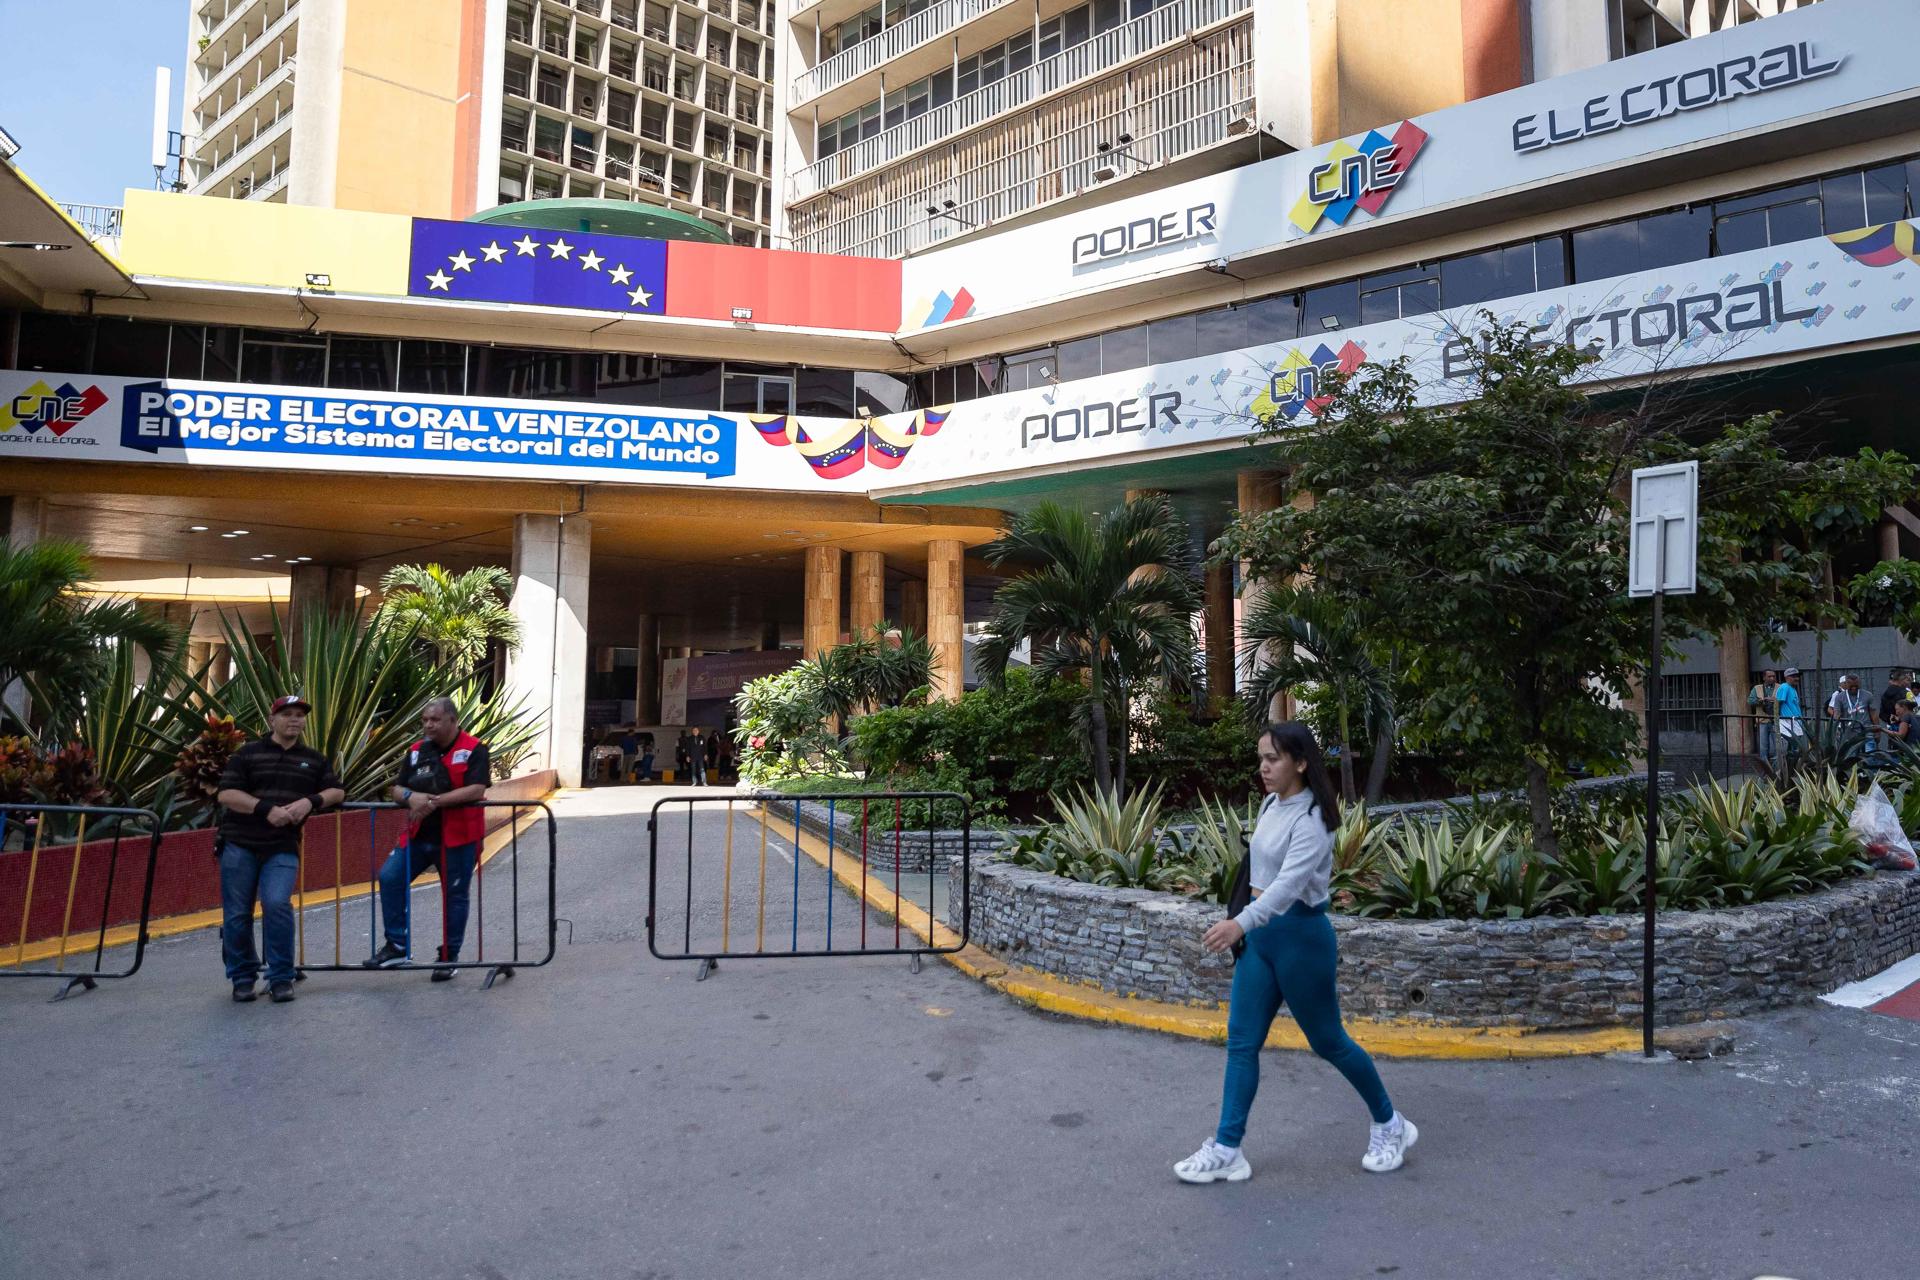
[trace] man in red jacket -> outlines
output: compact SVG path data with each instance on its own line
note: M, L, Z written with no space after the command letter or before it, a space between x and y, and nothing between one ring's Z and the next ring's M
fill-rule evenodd
M410 887L414 877L426 869L437 869L442 892L443 940L431 979L436 982L452 979L469 912L469 889L476 869L484 830L484 811L471 803L483 799L491 780L488 747L459 727L455 703L441 696L428 702L422 713L423 738L408 746L389 796L409 809L410 827L407 840L390 854L379 875L385 943L364 965L372 969L404 966L410 958Z

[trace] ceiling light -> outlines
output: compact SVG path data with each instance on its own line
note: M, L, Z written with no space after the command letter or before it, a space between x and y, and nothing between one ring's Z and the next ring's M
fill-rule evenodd
M300 562L311 562L312 557L303 555L296 558Z
M232 533L222 533L220 536L224 539L229 539L237 537L239 535Z
M189 526L189 531L196 532L204 532L209 531L208 526L200 525Z
M248 535L250 531L246 529L235 529L231 531L234 536L244 536Z

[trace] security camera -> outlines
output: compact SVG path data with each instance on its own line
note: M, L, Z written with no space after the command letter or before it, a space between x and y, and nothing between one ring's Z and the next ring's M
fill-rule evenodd
M1219 274L1227 274L1229 266L1229 260L1223 257L1219 257L1207 261L1204 265L1208 271Z

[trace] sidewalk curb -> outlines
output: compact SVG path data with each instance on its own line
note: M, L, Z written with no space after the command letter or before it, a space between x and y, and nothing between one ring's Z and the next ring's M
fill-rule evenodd
M1092 985L1012 965L971 942L958 951L938 957L981 983L1030 1007L1071 1018L1225 1043L1227 1014L1225 1006L1188 1006L1118 995ZM1425 1023L1352 1019L1345 1024L1352 1037L1375 1056L1462 1060L1502 1060L1597 1056L1639 1049L1643 1037L1637 1027L1606 1027L1572 1031L1539 1031L1522 1027L1445 1027ZM802 832L798 847L815 862L873 906L892 915L919 938L936 946L954 946L961 937L915 903L895 898L893 888L878 876L866 874L864 886L859 858L835 846L829 868L828 844L811 832ZM1268 1048L1308 1050L1305 1037L1290 1019L1277 1020L1265 1043ZM773 833L790 843L793 837L784 827ZM764 812L757 806L749 812L759 822Z

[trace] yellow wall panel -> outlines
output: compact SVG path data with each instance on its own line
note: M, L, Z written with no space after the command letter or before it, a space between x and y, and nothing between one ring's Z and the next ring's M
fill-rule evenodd
M1316 141L1324 142L1456 104L1465 99L1461 0L1316 0L1309 11L1310 37L1314 44L1314 118Z
M127 191L119 259L130 273L181 279L292 287L302 287L306 272L327 272L336 291L405 295L411 226L409 218L393 215L131 190Z
M403 5L384 0L355 0L348 12L344 40L335 203L342 207L446 218L454 216L457 117L461 92L460 37L464 0L413 0Z

